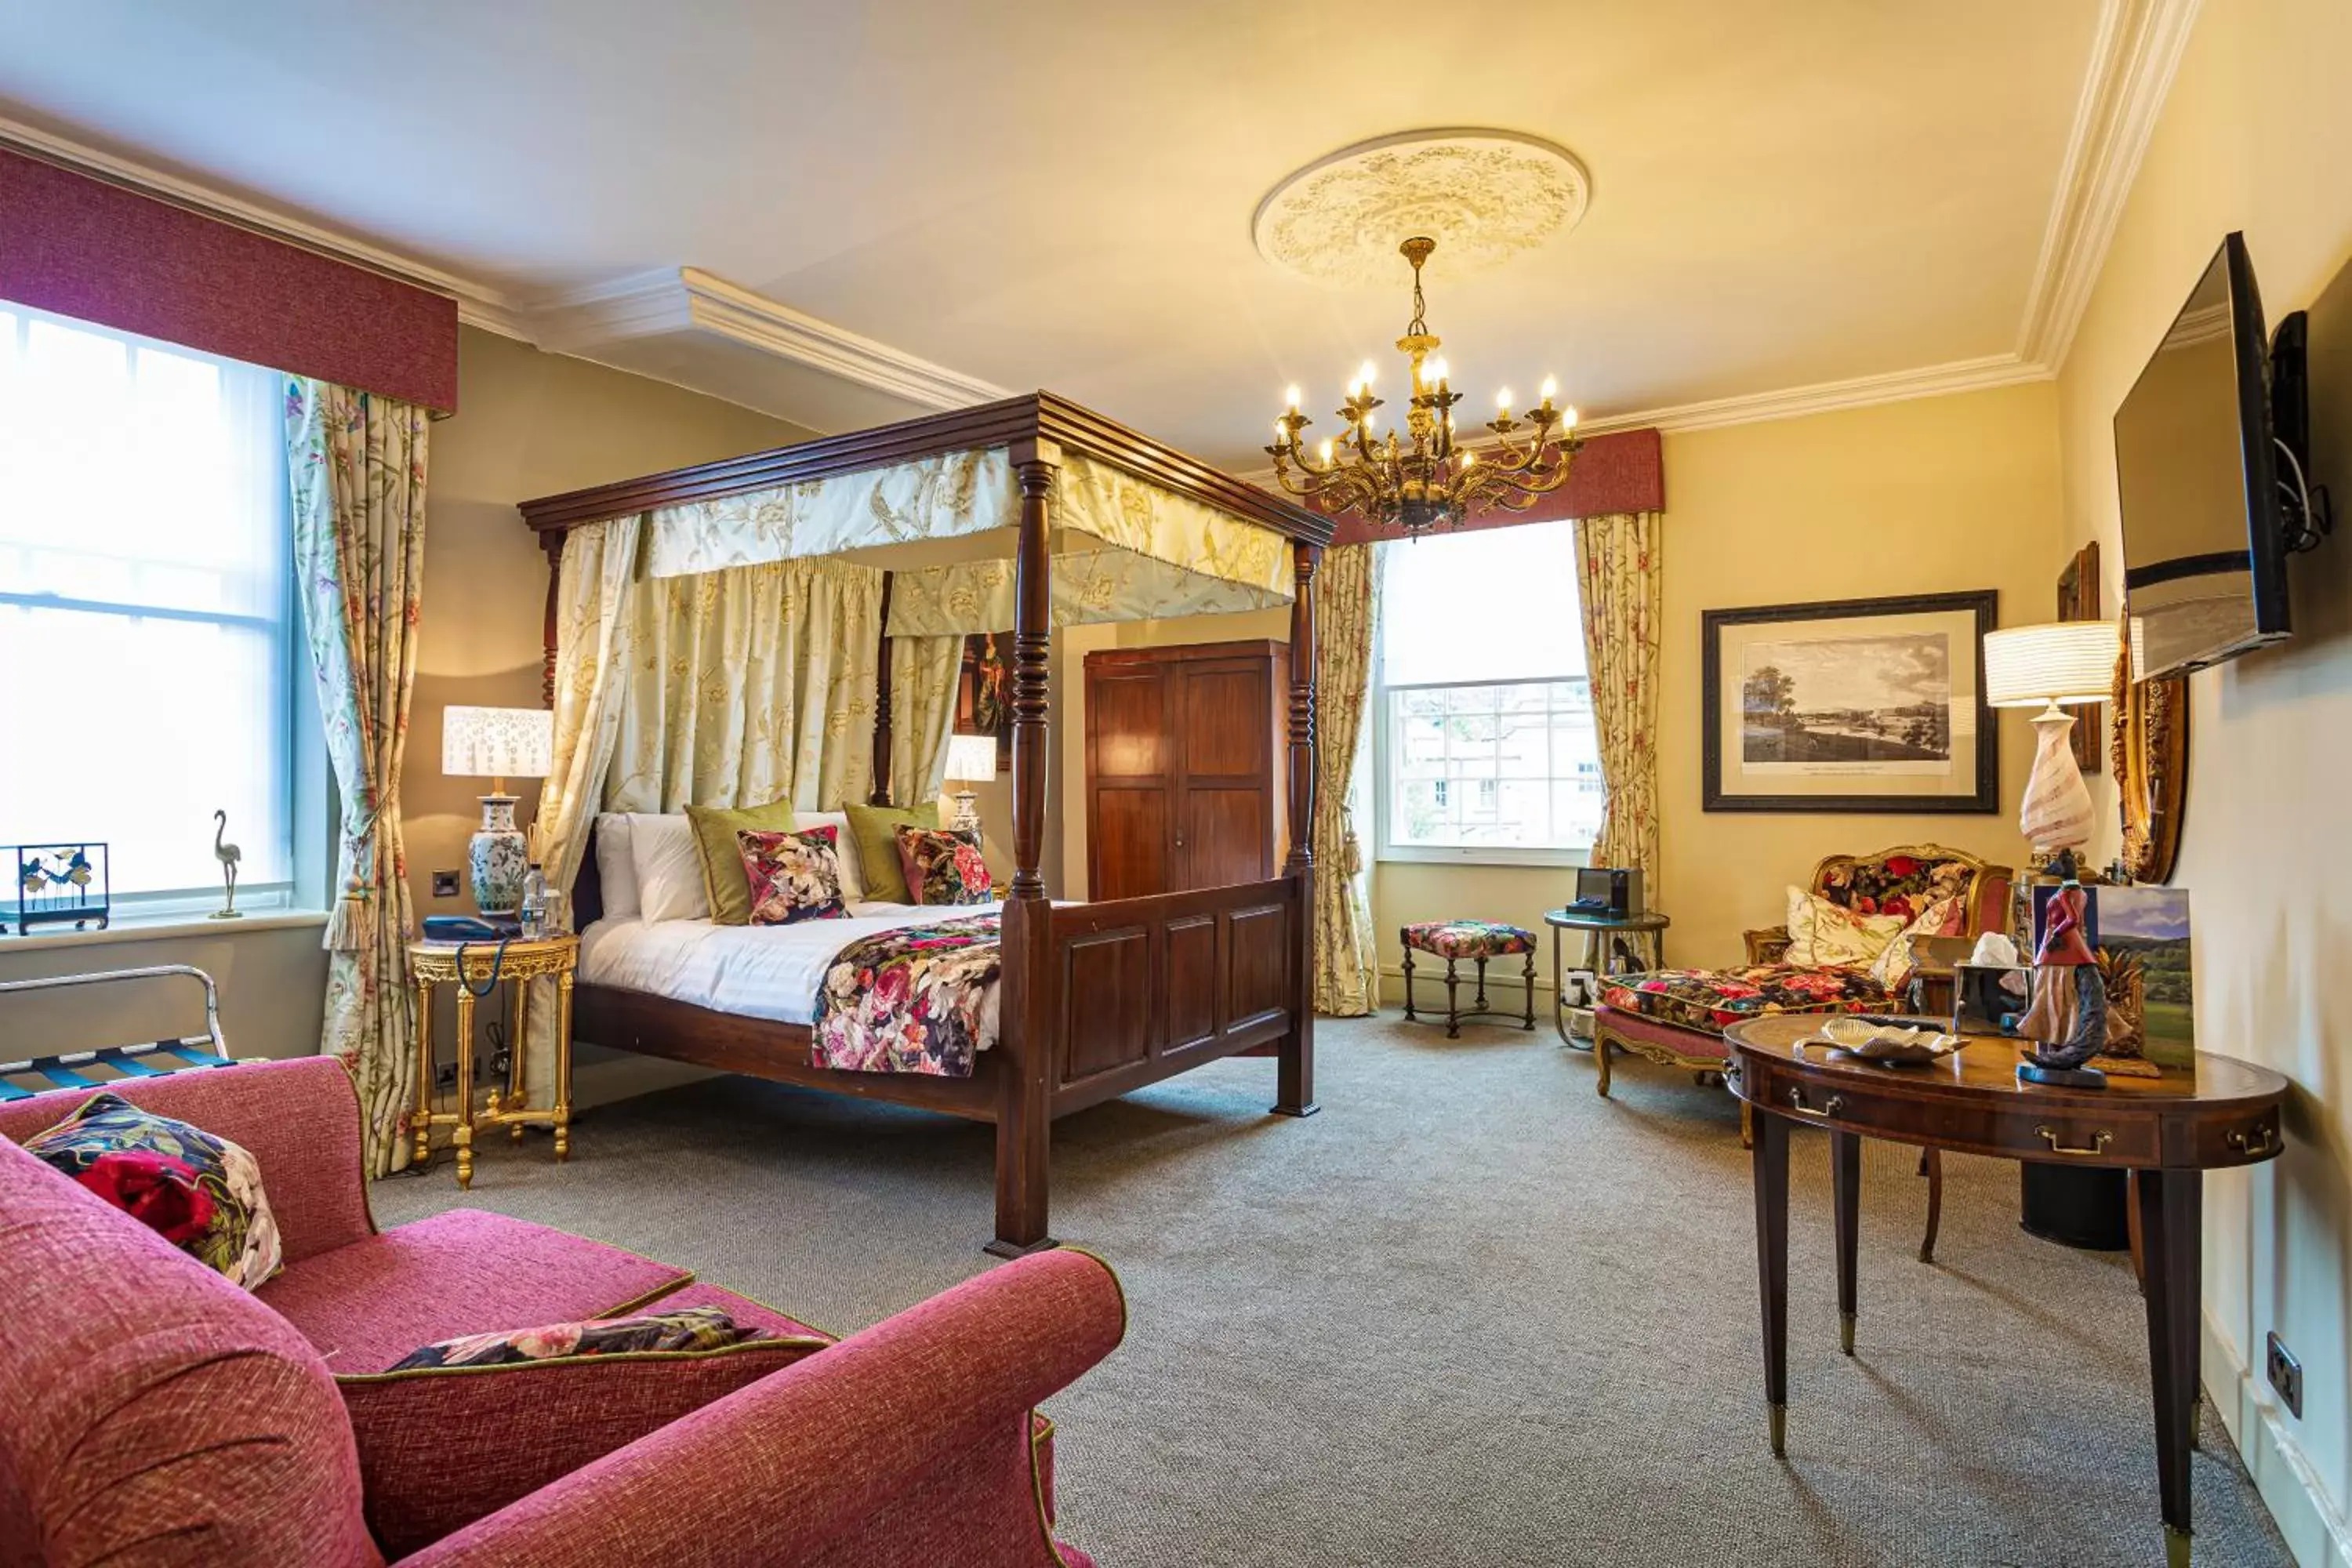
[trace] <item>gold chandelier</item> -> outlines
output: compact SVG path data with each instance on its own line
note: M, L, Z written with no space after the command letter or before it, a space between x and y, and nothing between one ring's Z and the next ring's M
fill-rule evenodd
M1409 538L1493 508L1521 512L1563 484L1581 441L1574 435L1576 410L1555 408L1557 383L1548 375L1542 385L1540 405L1523 420L1513 418L1508 389L1497 395L1497 416L1486 425L1496 439L1480 449L1456 444L1453 406L1463 398L1450 390L1446 363L1433 356L1442 341L1427 328L1421 272L1436 241L1414 236L1399 247L1413 268L1412 318L1395 347L1410 359L1411 395L1402 442L1396 428L1376 437L1377 411L1384 403L1370 392L1376 367L1366 360L1337 415L1344 427L1337 441L1324 438L1313 458L1302 447L1298 433L1313 422L1299 412L1300 390L1287 389L1288 410L1276 420L1276 441L1267 447L1280 488L1328 513L1352 511L1375 525L1398 525Z

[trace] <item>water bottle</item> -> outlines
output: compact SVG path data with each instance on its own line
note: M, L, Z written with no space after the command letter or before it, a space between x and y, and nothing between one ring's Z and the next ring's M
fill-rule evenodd
M520 934L526 940L539 941L546 936L549 885L538 862L531 862L521 892L519 914Z

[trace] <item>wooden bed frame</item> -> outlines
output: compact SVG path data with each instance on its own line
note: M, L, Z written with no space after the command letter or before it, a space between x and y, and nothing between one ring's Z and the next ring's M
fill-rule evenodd
M1332 522L1058 397L1041 394L523 503L549 560L546 698L552 704L557 584L563 537L570 528L633 513L961 450L1008 447L1020 488L1011 700L1013 762L1013 874L1003 908L1001 1035L967 1079L831 1070L812 1064L808 1027L731 1015L628 989L581 984L574 992L575 1035L596 1044L996 1123L995 1232L985 1250L1006 1258L1048 1247L1048 1150L1052 1120L1237 1052L1269 1050L1277 1057L1276 1113L1305 1117L1317 1110L1313 1093L1313 824L1316 692L1312 580ZM1039 870L1046 826L1051 497L1064 451L1109 463L1173 491L1283 533L1292 541L1294 573L1287 742L1290 847L1279 877L1261 882L1112 901L1053 905ZM885 656L875 744L876 801L887 801L891 723ZM602 911L592 843L572 892L581 926Z

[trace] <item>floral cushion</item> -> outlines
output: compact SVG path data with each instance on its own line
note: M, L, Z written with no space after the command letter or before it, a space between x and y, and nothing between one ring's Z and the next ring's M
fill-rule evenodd
M23 1147L244 1289L254 1290L280 1269L282 1259L278 1230L253 1155L234 1142L132 1105L111 1092L101 1092L85 1102L65 1120L26 1141Z
M692 1307L629 1317L554 1324L514 1331L467 1335L418 1348L394 1364L392 1372L430 1368L499 1365L589 1355L711 1351L763 1338L765 1329L738 1326L728 1313L715 1307Z
M1895 1000L1864 973L1848 969L1768 965L1719 971L1663 970L1607 979L1601 983L1601 1000L1612 1009L1712 1032L1754 1016L1791 1012L1852 1013L1887 1010Z
M983 858L979 833L972 830L937 829L910 825L896 827L895 834L903 873L914 902L919 905L961 905L989 902L993 897L992 879Z
M1874 961L1870 970L1873 980L1892 995L1902 993L1918 964L1912 940L1920 936L1939 937L1964 935L1967 913L1958 896L1951 896L1927 905Z
M1789 944L1781 961L1792 967L1839 967L1869 968L1903 930L1906 921L1895 914L1865 915L1792 885L1786 888Z
M1476 959L1528 952L1536 946L1532 932L1507 923L1470 920L1412 923L1401 928L1401 943L1407 948L1425 952L1448 959Z
M750 893L749 923L758 927L846 917L836 829L829 825L795 832L746 829L735 835Z
M1879 859L1833 860L1822 870L1819 892L1829 900L1862 915L1895 915L1908 922L1929 905L1946 899L1960 898L1961 919L1966 920L1965 895L1977 868L1964 861L1931 861L1898 853Z

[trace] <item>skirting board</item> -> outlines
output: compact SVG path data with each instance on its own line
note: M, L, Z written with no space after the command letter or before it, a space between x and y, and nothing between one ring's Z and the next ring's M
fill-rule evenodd
M2202 1318L2202 1368L2206 1392L2229 1431L2251 1476L2300 1568L2352 1568L2352 1528L2327 1498L2319 1477L2263 1378L2241 1361L2220 1326L2209 1312Z

